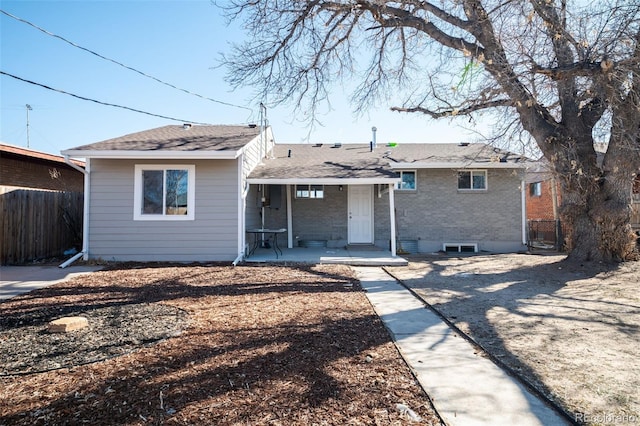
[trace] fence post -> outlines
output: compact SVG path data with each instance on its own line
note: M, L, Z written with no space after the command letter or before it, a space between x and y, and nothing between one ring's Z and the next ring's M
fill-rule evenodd
M556 251L561 252L564 245L564 241L563 240L564 238L562 230L561 221L559 220L555 220L555 224L556 244Z

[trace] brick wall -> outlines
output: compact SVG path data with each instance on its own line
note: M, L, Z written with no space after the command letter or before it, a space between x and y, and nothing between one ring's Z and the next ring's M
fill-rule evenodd
M497 251L515 251L521 248L522 232L521 173L513 170L501 169L487 169L487 190L474 192L459 191L457 187L457 172L453 170L427 170L417 170L417 191L396 191L395 201L397 220L397 235L400 240L418 240L420 251L425 252L441 250L443 243L478 243L478 250ZM384 196L376 201L376 239L379 235L388 237L388 213L388 197Z
M0 159L0 185L4 186L64 191L83 192L84 188L83 180L85 175L63 163L49 161L45 160L33 159L26 160L19 156L15 156L9 153L3 153Z
M479 250L495 251L516 251L522 248L522 233L521 174L512 170L489 169L487 178L488 186L487 191L463 192L457 190L457 174L455 170L418 170L417 177L418 191L395 191L395 202L397 217L397 235L400 240L418 240L421 252L439 251L444 243L477 243ZM323 199L297 199L292 195L293 240L295 245L297 240L326 240L328 247L338 247L346 245L348 240L348 187L344 186L342 191L335 185L326 185ZM376 245L388 249L390 241L389 195L384 190L379 197L378 186L374 184L374 237ZM286 228L286 189L282 186L282 202L278 208L265 208L265 228ZM247 199L247 219L253 224L259 216L260 206L260 195L253 187ZM287 241L284 234L281 241Z
M554 220L552 183L555 181L549 179L545 181L540 182L541 190L541 194L538 196L531 194L531 184L527 184L526 193L527 219L530 220ZM559 204L559 194L558 196L558 206Z

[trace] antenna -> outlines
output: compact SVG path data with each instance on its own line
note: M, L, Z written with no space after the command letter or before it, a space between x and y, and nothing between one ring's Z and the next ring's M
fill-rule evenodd
M33 110L32 109L32 107L28 104L25 105L26 109L26 124L27 144L27 148L31 147L30 146L30 142L29 123L29 111Z

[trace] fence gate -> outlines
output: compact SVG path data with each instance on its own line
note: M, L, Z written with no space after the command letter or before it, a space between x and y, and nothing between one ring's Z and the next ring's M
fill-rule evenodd
M528 239L527 244L530 249L541 249L562 251L561 250L564 244L562 226L560 220L528 220Z

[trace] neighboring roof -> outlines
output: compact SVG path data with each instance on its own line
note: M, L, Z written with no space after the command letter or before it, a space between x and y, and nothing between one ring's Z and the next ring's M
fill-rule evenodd
M107 158L143 158L147 157L160 158L236 158L243 147L258 136L260 132L260 128L254 125L190 125L170 125L143 131L99 142L65 150L63 154L79 157L92 158L96 157Z
M539 160L530 162L527 168L525 175L525 183L530 184L528 183L542 182L553 179L553 172L550 164L544 157Z
M249 176L249 183L288 183L294 180L298 183L312 182L333 183L344 183L345 179L357 179L362 183L368 179L370 183L390 183L399 179L395 169L442 168L522 168L526 160L520 156L496 149L485 144L416 144L378 145L372 152L369 144L344 144L340 145L314 144L276 144L272 156L256 167Z
M0 155L11 154L31 159L43 160L56 163L65 163L63 156L60 156L33 150L26 148L0 143ZM85 165L84 161L70 160L75 164L79 166L84 167Z

